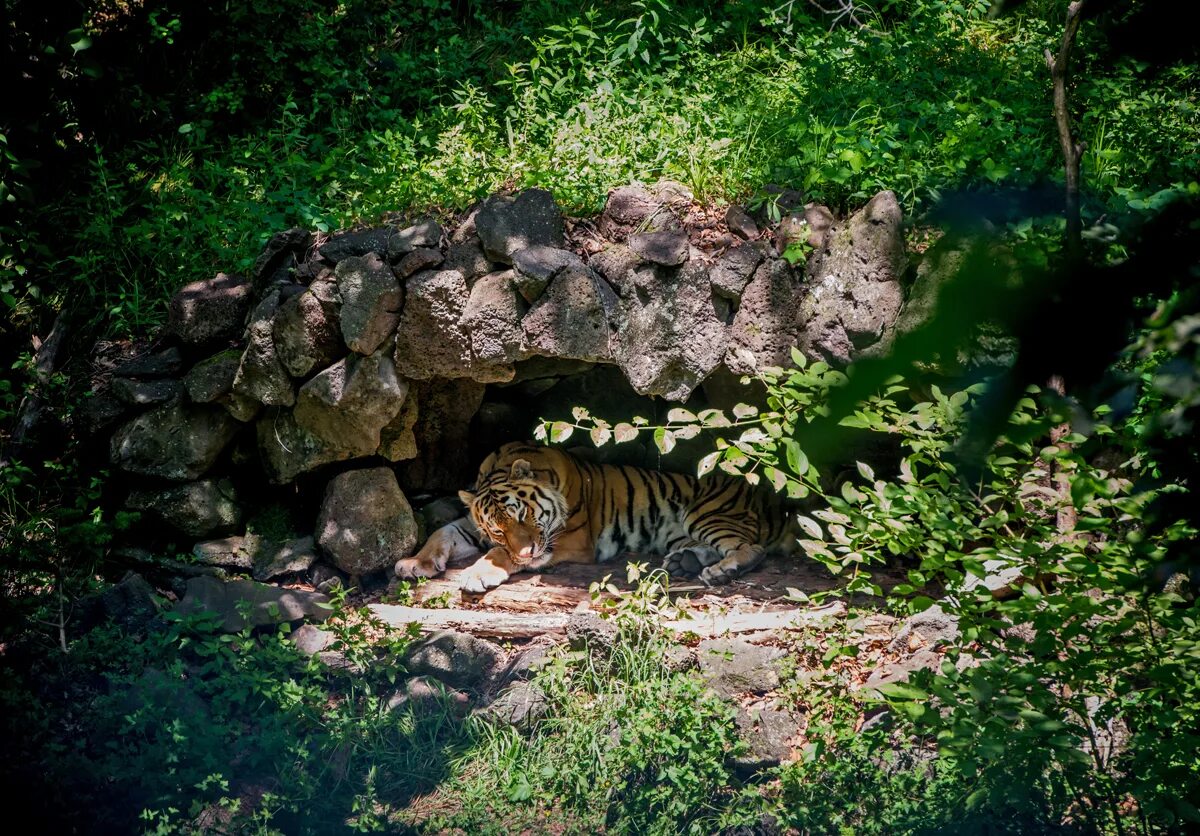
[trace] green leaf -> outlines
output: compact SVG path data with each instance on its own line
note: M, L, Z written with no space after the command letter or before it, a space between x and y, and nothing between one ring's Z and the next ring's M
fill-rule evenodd
M661 453L665 455L671 452L674 448L676 443L676 439L673 433L660 426L654 432L654 442Z
M608 427L595 427L589 433L591 440L596 447L604 446L611 438L613 433Z
M925 700L928 696L927 692L916 686L906 682L893 682L878 687L877 689L880 694L889 700L900 701Z
M688 410L681 408L673 408L668 412L667 419L668 423L690 423L698 421L697 416Z
M755 406L739 403L733 407L733 414L738 419L745 419L757 415L759 411Z
M715 451L704 456L700 461L697 468L697 476L703 476L712 471L721 455L721 451Z
M554 421L550 428L549 437L552 442L560 443L568 439L574 433L574 428L572 425L562 421Z

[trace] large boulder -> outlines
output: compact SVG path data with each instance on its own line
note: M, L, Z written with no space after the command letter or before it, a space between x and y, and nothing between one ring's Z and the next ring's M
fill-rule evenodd
M241 335L246 317L252 302L252 285L241 277L218 272L214 278L190 283L177 292L170 301L168 313L168 330L188 346L203 346L236 339Z
M335 282L317 279L313 281L305 291L289 298L281 306L275 317L273 328L274 345L281 364L292 377L305 377L315 369L329 365L344 352L341 339L340 312L341 301Z
M728 339L725 322L730 312L728 303L712 296L708 273L698 258L674 270L646 265L635 269L622 283L622 314L617 332L615 359L638 394L660 396L670 400L683 401L724 360Z
M901 210L893 192L887 191L878 194L844 223L832 226L826 238L824 249L815 253L808 266L810 295L805 301L802 313L804 324L802 349L810 357L845 366L867 349L884 339L894 326L904 300L900 281L905 269L905 260Z
M529 189L512 196L494 195L484 201L475 217L475 226L485 253L491 260L511 265L514 252L536 245L562 246L564 242L564 229L562 215L550 192L542 189Z
M456 490L469 483L478 465L469 452L471 439L470 422L482 403L485 391L484 384L466 379L435 379L428 381L418 381L413 385L421 411L414 427L417 454L403 469L405 485L424 490Z
M110 456L113 464L128 472L180 481L194 481L208 471L236 432L238 425L223 409L207 406L195 406L172 403L139 415L118 428L110 441Z
M778 648L756 645L741 639L729 638L703 640L697 648L696 654L701 676L707 686L722 696L731 698L746 694L762 694L777 688L781 681L779 671L783 654Z
M234 382L232 392L245 399L252 400L267 406L290 406L294 403L295 393L291 378L281 362L275 346L273 320L280 306L281 296L279 289L272 289L254 309L246 334L246 345Z
M243 512L232 484L227 480L209 479L159 490L137 490L132 492L127 502L128 507L144 512L167 525L193 537L206 537L231 531L242 522Z
M619 301L612 289L602 278L588 268L568 267L556 276L548 288L524 317L522 325L530 352L551 357L583 360L591 362L609 362L612 358L612 333L619 320Z
M355 354L341 360L315 376L301 387L294 413L300 427L359 456L371 454L379 447L382 429L398 415L409 389L409 383L398 378L390 353L390 343L368 357Z
M769 256L763 260L742 293L741 304L735 316L730 333L726 364L735 374L752 374L758 369L768 366L787 366L790 362L790 351L803 333L799 310L804 286L785 260Z
M343 341L352 350L363 355L373 353L391 336L400 320L400 311L404 301L404 291L392 271L374 252L363 257L350 257L340 261L335 271L336 284L342 301L340 323Z
M481 382L497 382L511 380L515 374L512 364L528 356L521 322L529 307L514 284L514 271L503 271L486 275L478 280L472 288L462 315L461 324L471 340L472 377Z
M183 389L181 382L173 379L140 380L131 378L114 378L110 385L110 392L121 402L131 406L148 406L165 403L179 397Z
M407 378L421 380L437 377L465 377L471 374L470 334L463 328L461 321L470 293L465 277L455 269L419 273L409 278L406 287L406 302L397 333L395 360L398 373Z
M332 479L327 487L316 525L317 541L324 552L328 553L336 567L352 576L367 574L392 565L398 560L412 553L417 543L417 524L412 510L389 467L379 467L342 473Z
M299 475L316 469L324 465L366 455L373 451L362 452L362 448L350 447L336 439L332 440L313 432L300 424L292 410L267 410L256 423L257 441L260 459L270 481L276 484L286 484L291 482Z
M631 234L627 240L627 245L632 252L645 261L664 266L677 266L682 264L689 258L689 239L684 231L659 231L657 232L642 232Z

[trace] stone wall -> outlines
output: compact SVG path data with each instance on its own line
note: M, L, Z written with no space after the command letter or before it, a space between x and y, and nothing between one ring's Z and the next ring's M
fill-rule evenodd
M615 189L598 219L566 220L549 193L538 189L487 198L449 229L432 220L320 237L296 228L273 235L247 277L222 274L183 287L170 302L169 326L159 350L117 368L88 404L88 420L108 444L111 463L131 479L127 504L150 521L141 534L185 542L242 532L248 514L274 503L302 509L293 538L258 533L196 547L203 560L263 577L304 571L321 559L354 576L378 571L413 549L424 532L408 497L431 497L467 485L486 446L531 435L532 419L579 401L609 418L605 410L635 403L644 414L672 402L718 401L736 376L788 362L791 346L838 366L886 343L902 310L905 263L901 213L893 193L884 191L843 221L821 206L798 206L773 228L763 228L739 206L720 214L699 205L676 183ZM793 264L779 255L797 241L812 249L806 263Z

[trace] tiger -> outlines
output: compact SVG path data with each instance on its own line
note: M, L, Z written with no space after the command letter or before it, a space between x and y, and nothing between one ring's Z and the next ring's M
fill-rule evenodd
M394 573L403 580L440 575L449 562L478 557L460 576L460 588L478 594L504 583L514 574L566 563L604 563L626 552L664 555L662 567L671 574L697 575L707 585L721 585L758 565L769 552L789 554L796 550L798 530L776 494L754 488L747 481L716 474L701 478L634 467L591 463L558 449L518 442L509 443L487 456L480 468L474 490L458 493L469 514L436 530L417 554L397 561Z

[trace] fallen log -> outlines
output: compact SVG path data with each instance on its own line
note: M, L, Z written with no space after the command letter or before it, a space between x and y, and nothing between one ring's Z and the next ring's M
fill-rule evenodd
M476 635L500 638L531 638L549 633L563 633L572 615L566 612L533 613L446 609L428 609L399 605L376 604L369 607L372 613L390 625L403 627L416 622L423 631L458 630ZM842 617L847 613L844 603L837 602L817 609L793 609L748 613L725 613L665 621L662 627L673 632L708 637L737 633L777 630L799 630Z

